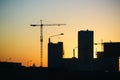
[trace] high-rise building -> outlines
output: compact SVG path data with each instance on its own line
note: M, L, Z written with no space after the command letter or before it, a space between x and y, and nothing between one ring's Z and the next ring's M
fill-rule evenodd
M63 42L53 43L49 42L51 43L48 43L48 67L51 68L55 68L63 66L62 65L63 49Z
M81 61L79 62L85 64L90 63L91 60L92 62L93 56L93 51L94 39L94 35L93 31L88 31L90 30L82 31L84 30L78 32L78 59Z

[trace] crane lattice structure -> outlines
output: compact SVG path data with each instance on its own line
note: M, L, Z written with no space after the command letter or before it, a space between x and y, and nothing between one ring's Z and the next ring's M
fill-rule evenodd
M40 62L40 66L41 68L43 64L42 60L43 52L43 26L56 26L67 25L65 24L44 24L43 25L42 20L39 21L42 23L38 24L33 24L29 25L35 27L37 26L40 26L40 51L41 49L40 54L41 54L40 59L41 59Z
M101 45L101 51L103 51L103 48L104 44L102 39L101 42L102 43L94 43L94 45ZM97 47L95 51L96 53L97 56Z

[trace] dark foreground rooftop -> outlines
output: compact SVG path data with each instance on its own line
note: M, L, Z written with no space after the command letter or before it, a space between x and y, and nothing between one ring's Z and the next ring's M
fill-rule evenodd
M97 71L97 72L77 71L72 71L65 69L51 69L45 68L29 67L30 68L26 67L23 67L19 68L14 68L16 69L12 68L13 69L7 68L0 68L0 79L3 80L120 80L120 72L102 72L98 71L100 72Z

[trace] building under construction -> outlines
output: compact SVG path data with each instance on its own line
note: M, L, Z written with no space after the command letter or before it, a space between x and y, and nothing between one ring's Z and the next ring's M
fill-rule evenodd
M87 31L79 31L78 34L78 58L73 57L71 58L63 58L64 51L63 48L63 42L54 43L50 42L48 44L48 68L65 68L71 70L88 71L103 71L114 72L118 72L119 70L119 64L120 48L120 42L116 42L104 43L103 44L104 51L102 52L98 52L98 58L94 59L93 57L93 53L94 49L93 51L94 41L94 35L93 31L85 30Z
M48 67L51 68L61 67L62 65L62 60L64 52L63 51L63 42L54 43L50 42L48 44Z

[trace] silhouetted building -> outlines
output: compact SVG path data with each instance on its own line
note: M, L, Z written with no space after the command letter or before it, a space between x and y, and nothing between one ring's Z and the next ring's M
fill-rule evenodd
M3 69L3 68L6 69L17 69L21 67L21 63L13 62L0 62L0 68Z
M95 58L93 62L94 70L97 71L105 71L104 67L105 69L104 60L104 52L97 52L97 58Z
M89 31L87 30L85 31L79 31L78 34L78 58L80 61L80 63L86 64L90 62L91 60L92 62L93 56L93 48L94 38L93 31Z
M104 50L105 54L103 54L107 57L112 57L110 56L115 57L116 57L120 56L120 42L112 42L108 43L104 43Z
M97 59L93 58L93 54L94 48L93 49L94 43L94 33L95 32L91 31L88 30L84 31L83 30L78 32L78 58L75 58L75 51L73 51L73 56L74 54L73 58L63 58L64 51L63 50L63 42L54 43L50 42L48 44L48 67L51 68L56 68L62 70L62 69L65 70L69 70L73 71L71 70L84 71L101 71L106 72L104 71L111 72L118 72L119 70L119 64L120 48L120 42L104 43L103 42L104 47L104 51L100 52L97 52Z
M104 56L104 52L97 52L97 56L98 60L99 58L103 58Z
M48 43L48 67L51 68L61 67L62 65L63 49L63 42L53 43L49 42L51 43Z
M104 59L105 71L110 71L114 72L119 71L119 63L120 49L120 42L114 42L110 43L104 43Z
M79 65L79 62L77 58L64 58L63 61L63 67L70 70L78 70L79 66L78 68Z

